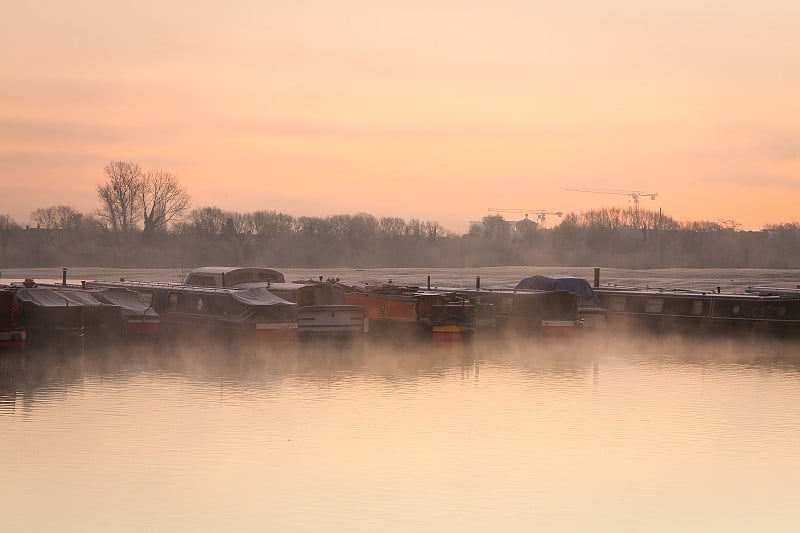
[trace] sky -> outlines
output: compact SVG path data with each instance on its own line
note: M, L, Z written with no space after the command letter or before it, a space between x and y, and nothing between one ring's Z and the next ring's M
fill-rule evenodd
M124 160L172 172L192 197L193 207L213 206L240 212L274 210L302 217L364 212L375 215L440 221L450 231L463 232L491 208L515 210L503 214L512 221L533 210L572 212L633 205L625 190L657 193L656 199L642 198L640 207L664 212L678 220L735 220L746 230L800 219L800 3L795 0L567 0L561 3L532 0L347 1L195 0L120 2L93 0L17 2L0 0L0 212L24 224L33 209L66 203L85 213L99 208L96 191L108 161Z

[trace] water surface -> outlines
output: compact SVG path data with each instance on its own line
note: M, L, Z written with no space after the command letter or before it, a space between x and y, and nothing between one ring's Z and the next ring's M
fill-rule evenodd
M795 504L800 496L800 343L744 338L615 338L598 331L573 342L546 342L531 338L444 345L373 339L342 345L142 345L0 358L0 491L4 531L477 531L797 531L800 526ZM461 272L449 272L449 282L470 278ZM422 271L387 273L421 277Z

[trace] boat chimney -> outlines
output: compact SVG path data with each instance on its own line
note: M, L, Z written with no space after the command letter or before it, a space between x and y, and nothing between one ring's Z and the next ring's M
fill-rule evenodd
M81 282L81 286L84 290L86 287L86 282L87 281L83 280Z
M600 284L600 268L595 267L597 268L594 268L594 288L599 288Z
M717 291L717 294L720 294L721 290L721 287L717 286L719 287L716 287Z
M427 277L427 289L430 290L431 286L431 278L429 274Z
M124 282L125 280L125 278L121 278L123 277L119 278L120 283L121 282Z
M475 287L476 285L476 290L480 290L480 276L477 276L476 278L476 282Z
M67 268L62 268L62 286L66 286L67 284Z

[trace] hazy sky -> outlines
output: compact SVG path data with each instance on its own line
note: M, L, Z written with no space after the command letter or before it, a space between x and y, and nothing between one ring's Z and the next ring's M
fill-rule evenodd
M574 211L631 204L628 196L566 191L571 188L657 191L657 200L642 199L642 207L660 209L680 220L735 219L747 228L800 219L800 5L796 0L717 0L415 1L144 1L125 3L90 0L22 2L0 0L0 211L25 224L34 208L66 203L86 212L97 208L96 189L106 162L120 159L174 172L199 207L213 205L237 211L276 210L300 216L366 212L376 215L438 220L453 231L466 231L468 221L484 217L489 207Z

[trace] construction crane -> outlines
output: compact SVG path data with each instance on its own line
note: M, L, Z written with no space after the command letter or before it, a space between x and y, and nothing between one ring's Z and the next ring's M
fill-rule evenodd
M563 216L563 212L559 212L533 209L515 208L488 208L488 212L491 212L523 213L526 219L528 219L530 213L535 214L542 228L546 228L546 217L549 215L555 215L559 217Z
M639 220L639 203L640 197L650 197L651 200L655 200L658 193L653 193L636 190L595 189L566 188L565 190L580 192L596 193L603 194L624 195L629 197L632 199L634 206L634 214L636 226L638 226Z
M651 200L655 200L658 193L651 193L635 190L624 190L602 189L592 189L570 188L566 188L565 190L581 192L622 195L629 196L633 201L635 209L638 211L639 201L640 197L649 196Z

